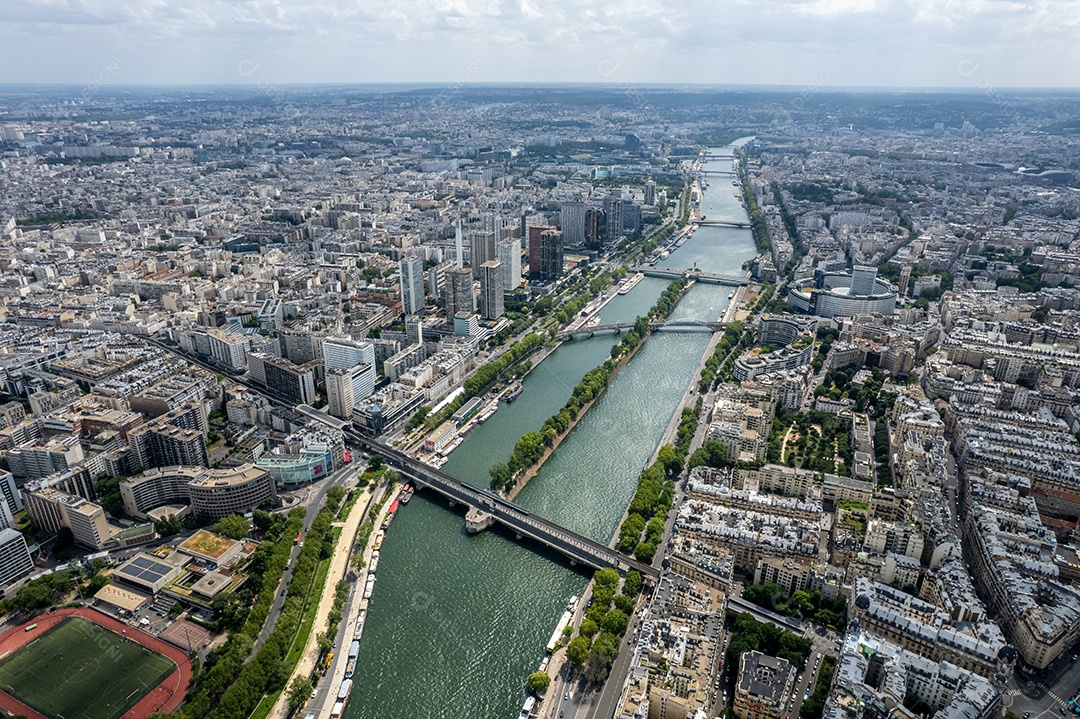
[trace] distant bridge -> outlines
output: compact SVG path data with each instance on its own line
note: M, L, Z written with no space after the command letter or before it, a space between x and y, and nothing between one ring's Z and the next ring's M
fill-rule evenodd
M389 465L396 468L419 485L430 488L446 497L452 504L461 503L485 512L521 537L526 536L563 554L574 564L578 563L595 568L613 568L623 573L632 569L648 579L656 580L660 572L650 565L639 562L608 547L541 517L493 493L473 487L400 451L365 436L352 427L343 430L347 437L367 451L384 457Z
M631 273L642 272L645 276L671 280L682 278L688 278L706 284L716 284L734 286L746 286L750 283L748 276L718 274L676 269L659 268L652 266L637 266L629 269Z
M700 175L713 176L732 177L733 178L737 177L737 173L732 171L716 170L703 170L705 169L699 171ZM724 156L720 156L719 159L729 159Z
M751 228L751 224L748 222L723 220L697 220L693 223L703 226L721 226L747 229Z
M675 320L666 322L653 322L649 324L650 330L654 332L704 332L713 333L723 331L728 326L724 322L710 322L699 320ZM610 334L617 335L634 328L636 323L631 322L598 325L593 327L584 327L571 331L567 331L559 334L559 339L564 341L589 338L599 334Z

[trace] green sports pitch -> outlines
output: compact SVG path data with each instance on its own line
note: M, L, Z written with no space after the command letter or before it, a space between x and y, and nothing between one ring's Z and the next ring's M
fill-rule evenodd
M54 719L117 719L177 669L172 661L118 634L80 617L69 617L0 662L0 689L41 713Z

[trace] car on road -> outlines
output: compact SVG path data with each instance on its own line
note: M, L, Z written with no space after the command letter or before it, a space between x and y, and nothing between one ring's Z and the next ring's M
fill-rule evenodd
M568 692L564 692L564 700L567 701L569 700L569 692L567 691Z

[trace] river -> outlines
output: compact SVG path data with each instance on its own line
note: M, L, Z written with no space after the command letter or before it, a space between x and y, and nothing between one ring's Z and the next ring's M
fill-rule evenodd
M565 560L497 530L471 536L464 532L462 507L450 511L440 496L421 491L397 515L381 550L378 574L345 719L489 718L515 716L524 698L524 680L539 664L548 638L569 597L582 593L589 575L570 568ZM601 542L609 542L635 487L638 473L651 458L708 343L707 334L655 333L515 500L527 508ZM469 483L487 487L487 467L506 458L519 435L538 427L564 404L581 375L605 360L616 337L598 337L564 344L526 377L522 395L468 435L443 469ZM689 241L663 262L665 267L686 267L695 262L704 271L733 274L755 253L749 230L702 226ZM671 318L716 321L726 309L731 288L698 284L683 298ZM632 292L612 300L602 311L603 323L630 321L646 311L668 283L646 277ZM715 177L704 197L702 212L719 218L739 219L741 210L727 178ZM711 160L706 169L730 169L730 160Z

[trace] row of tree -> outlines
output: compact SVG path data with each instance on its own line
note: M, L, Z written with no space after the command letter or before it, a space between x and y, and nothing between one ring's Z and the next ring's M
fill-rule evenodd
M667 478L665 463L658 459L641 473L635 493L630 503L627 516L620 527L617 549L628 554L632 552L639 561L651 562L663 532L666 516L673 503L675 488L674 482Z
M587 681L598 684L604 681L617 654L621 636L627 629L642 582L640 574L632 570L628 572L620 593L619 589L620 577L616 570L608 568L595 572L591 602L579 627L578 634L567 646L567 659L582 670Z
M717 344L712 354L706 361L701 374L699 388L700 392L706 392L714 385L718 372L729 356L741 351L743 347L743 324L737 321L729 324L720 340Z

